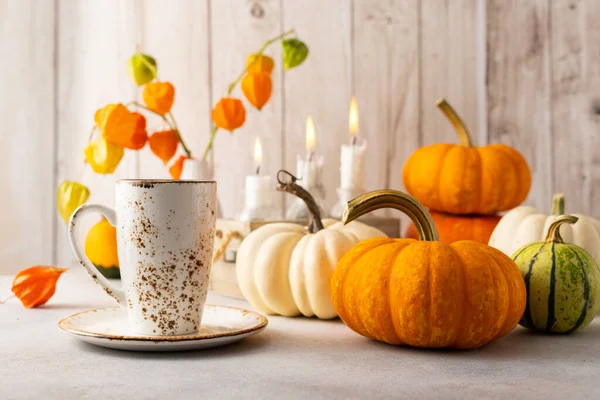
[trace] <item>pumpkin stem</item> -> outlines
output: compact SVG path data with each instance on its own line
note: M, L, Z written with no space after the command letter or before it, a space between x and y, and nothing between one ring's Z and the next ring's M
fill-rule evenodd
M414 224L418 233L419 239L423 241L439 241L439 236L434 222L428 210L419 202L413 197L406 193L399 191L386 189L369 192L359 196L347 203L342 218L342 222L346 224L369 212L383 208L392 208L401 211L409 216Z
M294 195L303 200L307 207L309 212L309 220L308 229L310 233L315 233L325 228L322 222L319 208L312 195L302 187L295 183L299 179L284 169L278 171L277 176L277 180L279 184L277 188L278 191L286 192Z
M564 215L565 213L565 199L564 194L560 193L556 193L558 194L554 194L552 202L552 215L557 216Z
M570 215L563 215L555 220L549 227L545 240L546 243L564 243L559 231L560 226L565 223L574 224L578 221L578 217Z
M442 98L436 102L437 107L443 112L453 125L457 133L459 138L459 142L462 146L469 147L473 146L471 138L466 126L458 115L455 111L446 100Z

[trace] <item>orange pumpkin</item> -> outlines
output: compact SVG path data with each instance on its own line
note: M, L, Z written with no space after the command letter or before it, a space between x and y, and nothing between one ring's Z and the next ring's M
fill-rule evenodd
M403 170L403 180L406 190L418 200L430 209L453 214L492 214L514 208L525 200L531 187L531 172L525 159L518 151L506 145L496 144L480 147L473 147L468 131L460 118L445 100L439 100L438 106L455 126L461 145L447 144L437 144L423 147L414 152L407 161Z
M332 301L339 316L351 329L367 337L387 343L429 348L476 348L508 334L518 323L524 312L526 304L526 288L519 269L511 259L496 249L474 241L460 241L449 245L440 242L434 223L426 209L414 198L402 192L387 190L381 190L362 195L348 203L342 221L347 223L374 209L389 207L403 211L410 216L418 231L420 240L377 238L362 241L349 250L336 266L331 282Z
M448 244L462 240L471 240L487 244L493 231L502 217L497 215L486 216L472 215L453 215L431 211L430 213L439 233L440 241ZM418 239L418 235L415 226L412 222L408 227L405 233L406 238Z
M15 295L22 303L25 308L33 308L44 304L54 295L57 281L59 278L67 269L50 266L34 266L21 271L15 276L12 286L12 291Z

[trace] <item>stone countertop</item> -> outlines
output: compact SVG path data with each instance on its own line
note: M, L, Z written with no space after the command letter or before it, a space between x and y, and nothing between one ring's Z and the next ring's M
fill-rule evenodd
M588 399L600 397L600 318L581 332L566 336L553 336L535 333L518 327L508 336L480 349L468 351L428 350L392 346L367 339L353 332L338 320L330 321L302 318L269 317L269 326L262 333L227 347L189 352L163 353L137 353L102 348L81 342L58 329L57 322L63 317L83 310L114 306L113 301L78 268L67 272L60 279L55 296L43 307L27 310L14 298L0 305L0 399L157 399L233 398L264 399L373 399L377 398L462 399ZM244 301L211 294L207 303L249 308ZM10 279L6 279L2 287L2 297L8 290Z

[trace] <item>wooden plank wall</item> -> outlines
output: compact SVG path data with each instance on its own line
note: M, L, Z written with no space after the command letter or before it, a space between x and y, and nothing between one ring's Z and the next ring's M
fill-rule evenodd
M4 211L0 219L0 272L12 272L36 263L70 264L72 259L63 223L54 212L54 187L63 179L81 179L93 189L92 201L113 204L113 182L119 177L167 177L167 170L146 148L141 154L129 153L115 175L104 177L82 172L82 152L96 109L107 103L139 98L140 94L126 76L125 63L137 46L158 58L161 79L173 82L177 89L174 113L190 147L197 155L203 150L211 127L210 109L243 66L246 56L268 39L293 27L310 48L310 55L303 67L283 73L280 62L274 72L273 98L263 111L248 110L246 126L232 134L218 133L213 160L224 216L235 217L242 208L244 177L253 170L253 138L260 135L264 151L264 171L274 176L280 166L294 171L296 156L303 153L306 115L313 115L317 130L318 152L326 156L325 182L329 207L334 206L339 178L339 146L348 141L348 107L351 96L356 94L360 112L360 135L367 140L366 189L402 188L401 173L405 160L419 145L456 141L452 128L434 106L435 99L444 96L460 111L480 145L497 142L513 145L527 157L535 177L528 203L547 211L553 191L566 192L569 211L586 213L599 217L600 189L600 30L594 25L600 16L600 3L595 0L335 0L175 0L79 0L0 0L0 54L5 62L0 64L3 93L0 114L3 122L0 164L1 206ZM279 45L268 52L279 60ZM287 199L279 194L278 203L284 207Z

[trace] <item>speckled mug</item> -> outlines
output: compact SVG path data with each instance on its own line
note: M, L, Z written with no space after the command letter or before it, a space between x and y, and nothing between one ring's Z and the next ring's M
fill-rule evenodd
M213 181L177 180L119 180L116 184L116 206L114 210L105 206L93 204L83 204L73 213L69 226L69 236L73 250L81 264L98 284L123 307L127 308L129 321L133 332L144 335L156 335L165 336L189 334L198 331L208 288L215 232L217 184ZM91 212L98 212L106 217L111 224L117 228L117 240L122 288L117 287L102 276L86 256L75 234L75 227L81 217Z

